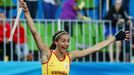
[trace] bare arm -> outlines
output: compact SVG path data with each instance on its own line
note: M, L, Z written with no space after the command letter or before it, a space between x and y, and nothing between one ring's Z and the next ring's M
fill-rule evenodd
M82 50L76 50L70 53L69 55L71 59L71 60L78 57L82 57L92 53L98 51L107 46L113 42L115 41L115 37L111 36L113 37L110 37L106 40L99 43L90 48L89 48Z
M30 15L29 11L25 2L22 1L24 0L20 0L20 7L22 7L24 11L25 16L27 20L28 25L32 34L34 38L41 53L44 55L44 54L48 56L50 55L50 49L45 45L44 44L41 38L41 37L37 31L34 25L34 23Z

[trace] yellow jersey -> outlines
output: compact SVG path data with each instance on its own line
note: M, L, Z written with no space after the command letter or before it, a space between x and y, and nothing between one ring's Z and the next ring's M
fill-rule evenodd
M70 59L67 53L65 53L65 56L63 60L59 60L57 56L56 56L54 51L52 51L50 57L46 63L42 63L42 75L69 75L70 65Z

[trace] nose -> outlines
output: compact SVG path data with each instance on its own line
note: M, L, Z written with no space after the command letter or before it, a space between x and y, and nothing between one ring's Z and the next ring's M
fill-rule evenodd
M68 46L69 46L69 42L66 42L65 45Z

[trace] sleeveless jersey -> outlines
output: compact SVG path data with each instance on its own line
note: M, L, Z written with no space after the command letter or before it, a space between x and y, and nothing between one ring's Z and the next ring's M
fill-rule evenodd
M42 64L42 75L69 75L70 65L70 59L67 53L65 55L64 60L59 60L55 54L54 50L53 52L52 50L51 55L47 62Z

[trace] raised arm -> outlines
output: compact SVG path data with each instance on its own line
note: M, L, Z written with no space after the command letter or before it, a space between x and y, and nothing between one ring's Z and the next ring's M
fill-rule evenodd
M34 23L30 15L28 8L26 4L23 0L20 0L20 7L22 7L24 11L25 16L27 20L28 25L32 34L34 38L41 53L43 53L43 56L45 54L46 55L50 55L50 51L49 47L48 47L45 45L44 44L41 38L41 37L37 31L34 25Z
M108 39L101 42L93 46L93 47L82 50L76 50L72 52L69 54L71 59L77 58L78 57L82 57L92 53L98 51L112 43L116 40L116 41L120 40L124 40L125 38L128 39L129 37L129 36L128 32L125 32L121 30L122 31L120 31L114 36L109 37Z

